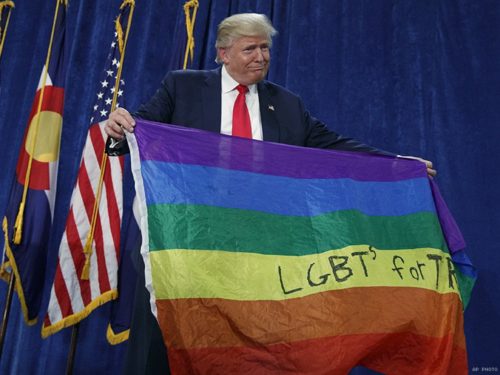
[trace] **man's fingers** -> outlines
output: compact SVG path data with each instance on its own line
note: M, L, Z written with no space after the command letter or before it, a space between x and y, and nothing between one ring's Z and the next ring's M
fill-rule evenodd
M124 131L120 125L118 124L114 118L110 116L105 125L105 132L110 136L115 139L120 140L124 138Z
M121 140L124 138L124 134L123 130L119 125L115 124L110 124L109 119L106 124L105 131L109 136L117 140Z
M113 112L110 116L110 120L112 118L117 124L127 131L132 132L134 131L135 123L135 121L128 111L123 108L119 108Z
M105 128L106 133L113 138L121 141L124 137L124 131L133 132L135 125L135 121L128 111L122 108L118 108L118 109L112 112L109 117L106 123Z
M417 160L424 163L425 164L427 169L427 173L429 177L433 177L437 175L437 171L434 169L433 164L431 161L423 159L423 158L411 156L406 156L398 155L398 157L403 158L415 160Z
M428 176L433 177L437 175L437 171L433 168L433 163L430 161L423 159L421 159L425 164L427 168L427 172Z

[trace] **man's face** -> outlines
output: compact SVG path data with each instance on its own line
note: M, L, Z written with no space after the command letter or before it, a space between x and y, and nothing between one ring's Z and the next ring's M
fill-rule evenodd
M264 37L245 37L238 38L230 47L224 48L219 48L219 55L231 77L239 83L247 86L258 82L264 79L269 68L270 55L268 38Z

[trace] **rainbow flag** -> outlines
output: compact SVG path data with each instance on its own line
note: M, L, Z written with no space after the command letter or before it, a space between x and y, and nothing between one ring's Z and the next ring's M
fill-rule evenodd
M425 165L416 161L359 153L312 149L237 138L191 129L137 120L136 135L129 138L136 191L139 198L143 243L141 251L146 265L146 285L151 294L151 308L162 328L172 373L265 374L303 374L346 373L353 367L360 365L385 373L409 374L420 373L467 373L467 358L463 327L463 307L469 296L476 275L463 250L465 243L435 185L427 178Z

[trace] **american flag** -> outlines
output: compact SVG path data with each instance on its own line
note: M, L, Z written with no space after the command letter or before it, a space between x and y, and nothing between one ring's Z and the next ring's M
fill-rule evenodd
M52 288L48 309L42 329L42 336L46 337L85 318L97 307L117 297L117 278L120 253L120 231L123 206L122 181L124 162L123 157L108 157L104 154L107 137L104 131L105 122L113 108L113 100L116 99L116 107L122 106L124 81L120 77L120 63L123 46L124 29L121 25L127 21L129 7L124 7L116 22L116 28L107 61L99 83L89 129L81 160L77 181L72 195L70 208L63 237L59 249L59 260ZM100 179L103 182L100 202L98 196ZM96 229L91 229L94 220ZM86 242L91 244L86 251ZM98 209L93 208L98 204Z

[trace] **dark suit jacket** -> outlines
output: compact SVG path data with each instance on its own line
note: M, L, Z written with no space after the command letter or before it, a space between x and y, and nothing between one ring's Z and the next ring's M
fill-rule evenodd
M143 105L134 115L147 120L185 126L219 133L221 120L221 68L209 71L195 70L172 71L167 74L160 87L150 101ZM379 154L390 154L363 144L350 138L343 137L328 129L325 124L310 115L305 109L301 99L296 95L282 87L267 81L257 83L264 140L293 145L320 148L328 148L340 150L361 151Z

